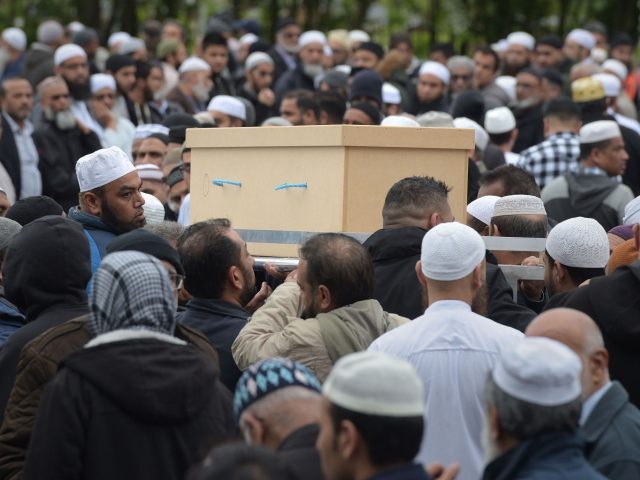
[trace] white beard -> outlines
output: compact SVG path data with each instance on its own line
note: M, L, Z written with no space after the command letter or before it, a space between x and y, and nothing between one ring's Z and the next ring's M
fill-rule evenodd
M488 419L486 416L482 430L481 439L481 443L484 453L485 465L487 465L501 454L497 446L491 437L491 430Z
M305 74L314 79L323 73L323 66L320 64L303 64L303 70Z
M63 130L70 130L76 127L77 124L76 119L73 113L70 109L58 112L54 112L50 107L46 107L43 111L46 119L55 123L58 129Z
M201 84L197 84L192 88L192 92L194 96L198 101L205 102L209 99L209 91L206 86L205 86Z

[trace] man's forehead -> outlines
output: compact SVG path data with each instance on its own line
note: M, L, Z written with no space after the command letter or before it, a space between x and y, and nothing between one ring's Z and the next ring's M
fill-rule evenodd
M107 184L107 189L113 191L118 191L126 189L133 189L137 190L141 185L141 181L139 175L137 171L133 171Z

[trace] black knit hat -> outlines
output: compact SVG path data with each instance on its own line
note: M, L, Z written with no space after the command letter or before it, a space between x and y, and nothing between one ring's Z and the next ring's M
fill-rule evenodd
M382 105L382 91L383 79L380 74L372 70L362 70L353 77L349 99L357 99L361 97L365 97L377 101L380 106Z
M121 69L130 66L135 66L135 62L129 55L114 54L107 59L105 66L105 70L108 72L115 73Z
M147 230L140 228L118 236L109 242L106 248L108 253L131 250L149 254L162 261L167 261L175 268L177 273L184 275L184 271L177 252L167 241L155 234Z
M365 102L355 102L349 106L351 108L360 110L364 113L371 118L374 125L379 125L381 120L381 115L379 111L375 107L369 103Z
M9 209L6 214L6 218L13 220L23 226L39 218L49 215L56 215L58 216L63 214L63 207L53 199L47 196L32 196L23 198L15 202Z

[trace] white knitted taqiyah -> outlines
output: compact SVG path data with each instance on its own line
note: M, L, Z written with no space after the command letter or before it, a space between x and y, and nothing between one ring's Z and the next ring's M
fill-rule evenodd
M569 267L586 268L603 268L607 265L609 258L609 242L607 233L601 225L595 219L580 217L575 217L557 224L548 235L546 242L546 250L553 259L561 264Z
M365 351L346 355L337 361L323 386L323 394L331 403L348 410L363 414L390 417L421 417L424 411L422 382L414 367L408 361L380 352L369 352Z
M511 110L507 107L496 107L498 108L491 109L486 112L484 121L486 133L493 134L498 134L510 132L516 128L516 120Z
M421 256L421 266L423 274L430 279L442 281L453 281L461 279L470 274L485 258L485 245L479 234L471 228L458 222L441 223L430 229L425 235L422 241Z
M77 162L75 168L80 188L80 192L86 192L107 184L124 176L136 170L130 159L124 151L118 147L115 146L98 150L82 157Z
M147 224L156 224L160 223L164 221L165 215L165 210L162 204L159 199L152 195L142 192L141 193L145 201L143 206L144 214Z
M445 66L438 62L432 61L425 61L421 66L419 70L419 76L427 74L433 75L442 81L446 85L448 85L450 80L450 74L449 70Z
M621 132L617 122L610 120L600 120L598 121L592 122L585 125L580 129L579 135L581 144L595 143L612 139L617 137L621 137Z
M408 117L400 115L392 115L384 118L380 125L390 127L388 126L395 127L420 127L420 125L414 120Z
M210 102L207 108L208 111L217 111L222 113L246 121L246 108L242 101L234 97L227 95L216 95Z
M596 44L596 40L594 35L590 32L584 29L574 29L567 35L566 40L569 40L573 41L584 48L590 50L594 48Z
M312 31L307 31L302 34L299 38L298 43L299 48L303 48L308 45L312 43L316 43L320 44L324 47L327 43L326 36L322 32L315 30L310 30Z
M471 215L482 222L486 225L490 225L491 219L493 217L494 207L496 202L500 197L492 195L486 195L478 198L467 205L467 213Z
M490 139L488 134L484 128L476 122L468 118L464 117L459 117L453 120L453 124L455 128L469 128L474 129L475 133L475 145L479 150L484 151L488 144Z
M492 373L493 380L500 389L509 395L517 399L541 406L557 406L566 404L577 399L582 393L580 378L582 368L580 360L574 352L562 343L543 337L524 337L517 344L503 352Z
M517 31L519 32L513 32L506 37L507 46L518 45L523 46L529 50L534 50L535 46L535 38L527 32Z

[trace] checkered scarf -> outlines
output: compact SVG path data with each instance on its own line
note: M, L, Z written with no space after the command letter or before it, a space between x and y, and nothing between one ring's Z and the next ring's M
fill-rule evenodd
M175 313L177 308L170 278L164 266L156 259L150 255L132 251L124 251L110 254L104 257L93 278L93 286L90 305L90 326L93 337L118 329L137 329L150 330L172 335L176 325Z

